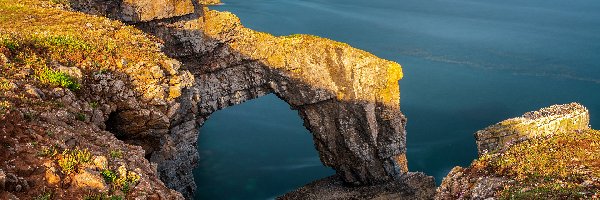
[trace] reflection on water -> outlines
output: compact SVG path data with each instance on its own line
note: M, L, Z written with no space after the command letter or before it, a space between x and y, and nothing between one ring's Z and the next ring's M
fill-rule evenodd
M600 1L588 0L573 1L551 0L494 0L490 1L470 0L434 0L430 1L410 0L373 0L369 1L351 0L225 0L225 5L212 8L235 13L247 27L277 35L304 33L317 35L345 42L384 58L399 62L403 66L405 77L401 82L401 108L408 118L407 137L409 168L413 171L423 171L436 177L438 183L454 165L466 166L477 156L473 136L474 132L500 120L553 104L580 101L590 109L592 126L600 126L600 44ZM310 138L296 114L283 103L267 97L252 101L252 105L218 112L202 129L199 144L201 152L213 152L203 155L197 178L202 199L264 199L283 193L312 180L333 173L313 161L318 159ZM236 164L225 162L224 158L249 160ZM245 125L232 125L231 121ZM279 123L264 123L277 120Z

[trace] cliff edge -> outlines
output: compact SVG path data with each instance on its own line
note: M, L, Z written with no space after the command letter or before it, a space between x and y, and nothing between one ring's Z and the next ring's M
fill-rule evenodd
M596 199L600 198L600 131L589 128L589 117L588 110L580 104L573 103L561 105L554 105L540 110L527 113L520 117L509 119L489 127L476 133L481 154L468 168L455 167L443 181L441 186L437 190L436 199Z

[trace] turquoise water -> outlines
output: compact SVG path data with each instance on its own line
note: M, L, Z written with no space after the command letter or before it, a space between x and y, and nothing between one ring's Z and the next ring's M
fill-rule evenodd
M225 4L211 9L234 12L241 19L244 25L253 29L279 35L306 33L334 39L368 51L383 58L396 61L403 66L405 77L401 82L401 108L408 118L407 139L409 167L410 171L422 171L435 177L438 184L454 165L467 166L476 156L473 132L501 120L554 104L581 102L591 111L592 126L600 129L600 5L600 1L588 0L565 1L559 0L493 0L489 1L461 0L387 0L278 0L224 0ZM317 179L334 173L321 165L309 134L304 128L296 112L274 96L270 95L247 103L216 112L200 131L199 148L201 155L200 166L195 172L198 189L197 199L269 199Z

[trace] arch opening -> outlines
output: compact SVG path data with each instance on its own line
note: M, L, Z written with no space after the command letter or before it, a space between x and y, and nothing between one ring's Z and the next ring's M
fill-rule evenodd
M270 94L238 105L226 108L213 113L200 129L200 134L198 138L198 151L200 155L199 165L193 170L197 186L196 199L263 199L274 198L308 183L314 180L332 175L336 172L322 164L313 142L312 135L303 125L303 121L296 111L292 110L288 104L273 94Z

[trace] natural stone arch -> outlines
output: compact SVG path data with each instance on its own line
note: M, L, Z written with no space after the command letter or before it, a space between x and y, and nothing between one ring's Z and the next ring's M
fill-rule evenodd
M196 148L198 129L214 111L271 93L275 94L299 111L307 129L311 132L323 163L335 169L345 182L357 185L366 185L391 181L407 171L406 159L405 130L406 119L400 111L398 80L402 78L400 64L378 58L370 53L353 48L346 44L312 36L300 35L277 37L245 28L232 13L210 11L197 5L195 12L190 11L188 0L174 0L172 6L177 12L147 11L159 1L149 0L131 4L120 0L97 2L81 0L71 0L77 9L116 18L133 23L139 28L162 39L164 52L182 62L181 69L190 71L194 76L195 84L190 88L184 89L178 99L168 103L164 116L168 119L169 133L151 135L160 138L160 144L153 147L149 160L158 164L157 168L161 178L167 186L181 192L187 197L191 197L195 189L192 170L196 166L198 155Z
M276 95L298 111L307 129L311 132L322 162L331 167L348 183L358 185L373 184L391 181L407 171L405 137L405 118L400 111L398 81L402 76L400 65L380 58L342 43L307 35L297 35L278 37L244 28L237 17L229 13L203 10L200 15L184 17L174 21L166 20L137 25L141 28L165 40L164 51L182 61L185 68L194 74L196 83L191 90L185 92L177 108L193 110L194 115L182 118L197 117L196 125L201 126L211 113L229 106L238 104L271 93ZM193 187L192 177L184 179L175 172L189 162L192 168L197 155L193 148L198 135L188 130L196 130L189 121L174 117L172 124L174 128L164 141L166 146L150 160L157 162L164 179L172 188ZM182 145L188 143L190 151L172 152L169 145Z

